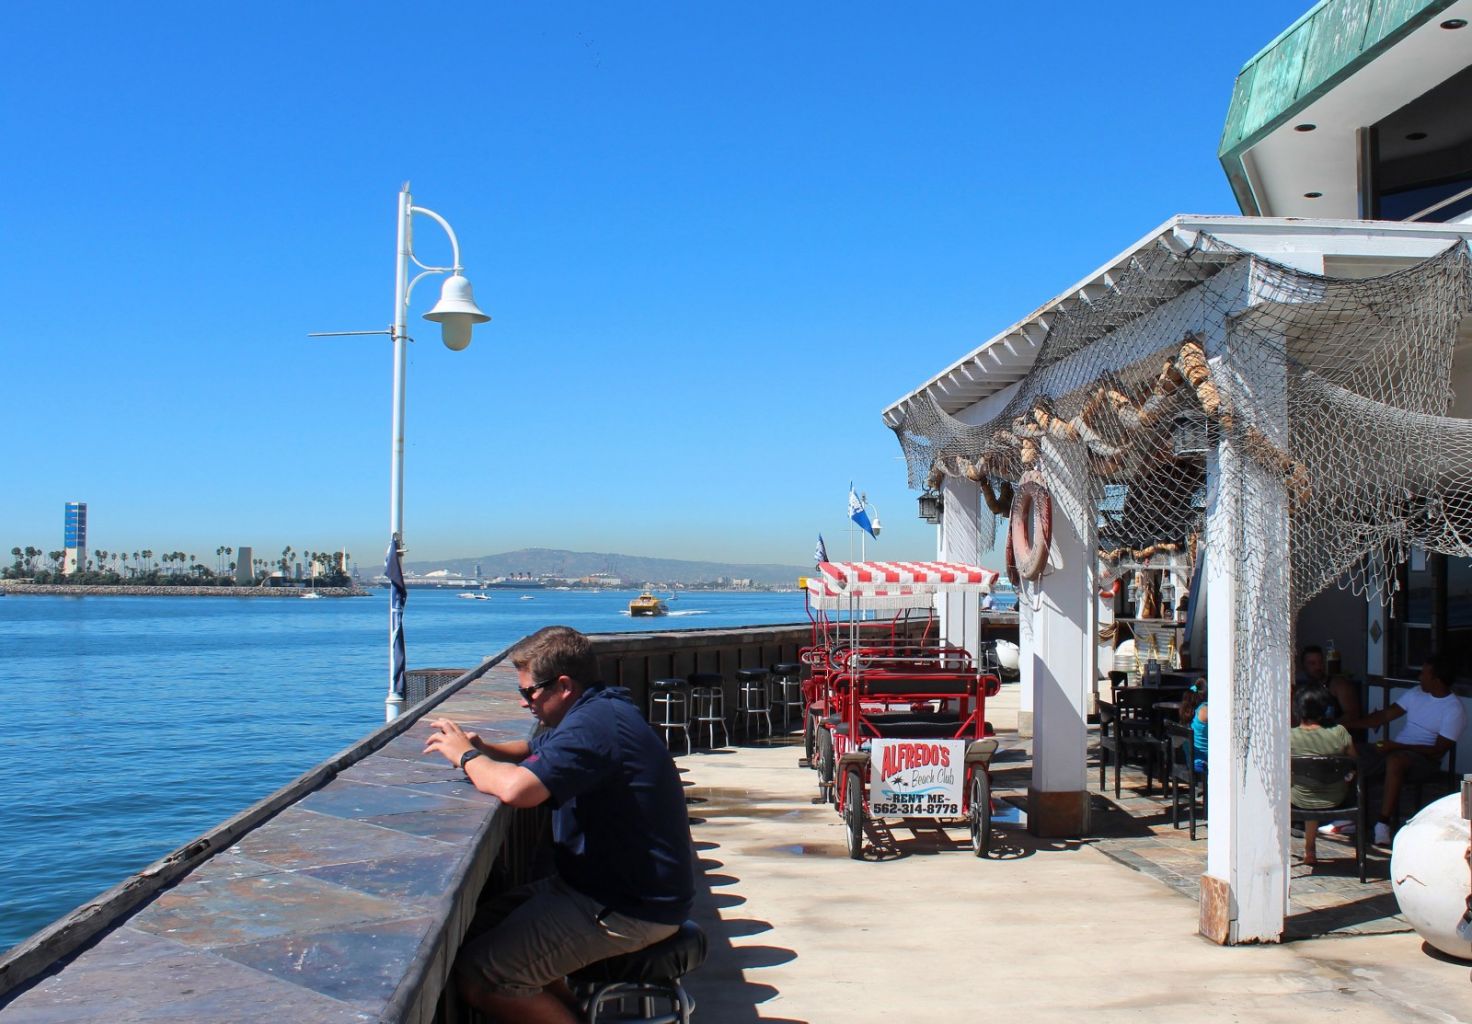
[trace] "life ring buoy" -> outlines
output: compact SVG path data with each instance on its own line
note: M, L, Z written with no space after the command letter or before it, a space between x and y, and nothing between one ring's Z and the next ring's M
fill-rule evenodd
M1121 579L1116 578L1112 583L1100 589L1100 597L1107 600L1117 598L1122 591L1123 587Z
M1051 496L1039 479L1025 477L1018 488L1011 511L1009 534L1010 549L1015 557L1017 570L1022 579L1035 580L1040 576L1046 564L1051 542L1052 516Z
M1010 529L1009 528L1005 549L1005 564L1006 576L1014 588L1019 586L1021 581L1016 562Z

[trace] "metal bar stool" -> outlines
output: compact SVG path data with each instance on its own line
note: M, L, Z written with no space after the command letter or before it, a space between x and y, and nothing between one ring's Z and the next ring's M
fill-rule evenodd
M759 718L765 721L767 735L771 737L773 729L770 715L768 685L768 670L764 668L744 668L736 671L738 694L738 714L743 735L749 740L756 724L753 720Z
M790 731L793 718L802 723L805 707L802 691L801 676L802 666L798 662L776 663L771 667L770 692L776 706L780 707L784 731Z
M714 731L718 725L723 733L722 747L731 742L724 711L723 677L716 673L693 673L688 678L691 706L690 723L697 735L703 727L708 731L708 747L715 748Z
M662 731L666 744L670 745L670 735L673 730L680 730L684 735L689 755L693 750L689 729L689 706L686 680L678 678L664 678L653 681L650 685L649 704L649 723L655 728Z

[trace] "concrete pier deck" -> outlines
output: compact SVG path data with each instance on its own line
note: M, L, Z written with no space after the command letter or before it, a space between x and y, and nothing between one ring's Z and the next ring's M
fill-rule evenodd
M680 758L689 790L692 831L704 871L699 915L712 940L709 963L687 981L700 1019L731 1024L753 1021L861 1024L899 1019L966 1020L999 1012L1021 1020L1262 1021L1431 1022L1472 1021L1472 980L1468 965L1443 959L1407 930L1383 881L1362 888L1354 877L1339 904L1380 901L1363 919L1380 923L1357 930L1323 927L1322 937L1269 946L1220 948L1197 935L1198 906L1189 891L1108 851L1111 840L1041 841L1015 825L999 825L991 860L972 856L964 829L918 832L894 829L886 860L858 862L848 859L841 822L830 805L815 805L816 773L797 767L799 748L780 742ZM1007 706L1010 686L988 711L1004 741L1020 749ZM1205 841L1197 840L1198 867L1176 858L1183 879L1204 867ZM998 789L1006 799L1025 798L1025 776L1018 787Z

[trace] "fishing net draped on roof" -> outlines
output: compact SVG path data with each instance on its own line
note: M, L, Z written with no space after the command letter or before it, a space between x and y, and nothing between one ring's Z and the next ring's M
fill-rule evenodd
M823 562L818 564L818 575L808 578L808 597L815 607L825 609L846 608L851 601L858 601L864 608L900 610L931 607L935 593L959 591L985 594L1000 576L996 571L978 566L946 562L896 562L865 561L861 562Z
M1411 545L1457 555L1472 553L1472 422L1450 418L1452 361L1459 325L1469 310L1469 256L1465 240L1393 274L1365 279L1329 278L1288 267L1199 232L1188 246L1169 236L1135 253L1130 262L1037 319L1046 330L1033 367L994 417L972 425L946 413L926 389L900 407L894 428L906 457L911 486L936 486L944 475L978 480L989 507L1005 510L1009 487L1028 471L1040 471L1053 493L1056 509L1080 529L1093 525L1106 560L1153 545L1203 544L1207 451L1219 437L1282 483L1289 505L1292 609L1337 580L1360 593L1385 595L1392 584L1384 567L1398 565Z

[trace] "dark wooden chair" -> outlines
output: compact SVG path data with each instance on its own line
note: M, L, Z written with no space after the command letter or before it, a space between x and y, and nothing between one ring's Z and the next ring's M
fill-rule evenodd
M1099 789L1104 790L1106 755L1114 770L1114 793L1117 799L1121 793L1121 766L1127 762L1143 768L1147 776L1146 794L1151 791L1160 754L1159 743L1155 737L1151 720L1149 704L1132 695L1131 691L1140 688L1129 688L1116 692L1116 702L1100 700L1098 704L1100 730Z
M1356 859L1361 883L1367 882L1366 855L1370 822L1367 815L1368 801L1364 776L1358 769L1357 759L1348 756L1296 755L1291 757L1290 775L1293 782L1325 785L1341 781L1353 781L1346 802L1337 807L1308 809L1290 806L1291 821L1307 829L1310 823L1340 819L1349 819L1355 822Z
M1441 760L1437 762L1436 770L1429 776L1420 779L1407 781L1404 786L1412 792L1410 804L1412 815L1425 807L1427 802L1424 798L1424 792L1429 786L1434 796L1443 796L1456 791L1460 788L1462 776L1454 770L1457 760L1457 746L1454 742Z
M1172 823L1175 828L1180 828L1180 790L1185 789L1190 837L1193 842L1197 839L1197 794L1199 789L1202 817L1205 818L1208 772L1196 769L1197 754L1194 745L1194 735L1190 726L1177 722L1164 722L1166 749L1164 780L1168 785L1172 804Z

